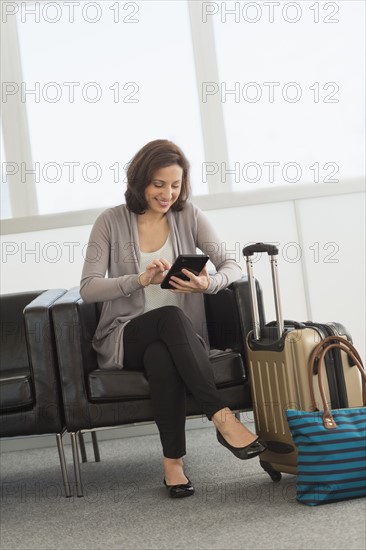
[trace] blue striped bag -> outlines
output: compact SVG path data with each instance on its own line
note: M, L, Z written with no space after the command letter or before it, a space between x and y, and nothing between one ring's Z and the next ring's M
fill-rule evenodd
M354 347L346 339L330 337L319 344L314 351L309 363L310 383L311 394L314 411L301 411L290 409L286 411L287 419L294 442L298 449L297 500L310 506L366 496L366 407L330 410L327 403L322 380L322 370L326 353L333 348L339 348L346 352L360 371L364 385L364 403L366 394L366 376L360 357ZM317 411L312 383L314 363L318 358L318 381L324 407L324 411Z

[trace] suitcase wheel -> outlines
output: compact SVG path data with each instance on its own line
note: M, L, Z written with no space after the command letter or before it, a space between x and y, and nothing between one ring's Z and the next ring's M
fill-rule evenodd
M279 482L282 478L282 473L275 470L274 470L270 463L264 461L260 461L260 463L261 467L265 470L274 482Z
M280 472L274 471L270 471L272 472L268 472L273 482L279 482L282 478L282 474Z

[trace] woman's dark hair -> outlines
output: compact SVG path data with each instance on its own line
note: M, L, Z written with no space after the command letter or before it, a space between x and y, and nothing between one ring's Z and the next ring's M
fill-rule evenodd
M182 210L190 194L189 169L189 163L185 156L179 147L169 140L158 139L148 143L137 152L130 162L127 171L127 189L125 193L126 205L129 210L137 214L143 214L147 209L147 203L144 196L144 190L151 182L155 173L158 169L176 164L183 169L181 190L177 201L172 205L171 209L177 211Z

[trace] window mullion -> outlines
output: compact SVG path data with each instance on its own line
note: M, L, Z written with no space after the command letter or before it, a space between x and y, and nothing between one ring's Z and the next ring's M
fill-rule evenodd
M10 203L13 217L33 216L38 214L38 207L34 174L25 173L25 171L34 169L31 151L26 105L21 100L20 86L23 80L16 19L10 16L6 23L1 24L2 29L1 48L2 79L3 91L7 84L19 87L17 93L3 98L2 109L2 121L5 156L8 163L14 163L11 167L14 173L8 175Z
M232 191L231 174L227 174L223 182L221 166L229 166L228 153L221 94L216 93L205 99L203 94L209 83L217 87L219 83L219 76L213 25L210 17L205 23L202 19L202 1L188 1L195 66L201 118L202 129L206 162L211 164L202 167L202 174L207 174L209 193L222 193Z

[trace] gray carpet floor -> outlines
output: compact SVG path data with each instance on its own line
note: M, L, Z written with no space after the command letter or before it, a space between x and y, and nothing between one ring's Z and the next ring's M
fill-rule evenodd
M92 446L87 443L89 462L82 465L85 498L72 497L67 500L63 495L56 447L43 449L3 453L1 457L1 550L76 549L219 549L364 550L366 545L365 498L315 507L303 506L295 500L296 489L294 476L284 475L280 483L273 483L260 466L258 460L240 461L216 442L214 428L210 427L187 431L186 473L195 485L196 493L193 497L180 500L170 500L162 483L161 445L157 435L148 435L100 442L101 463L92 462ZM66 445L66 456L69 466L69 477L73 479L71 449Z

